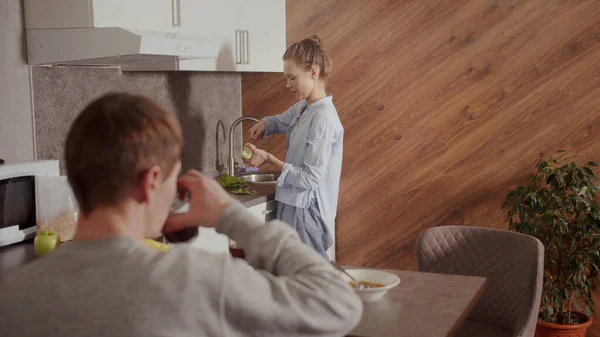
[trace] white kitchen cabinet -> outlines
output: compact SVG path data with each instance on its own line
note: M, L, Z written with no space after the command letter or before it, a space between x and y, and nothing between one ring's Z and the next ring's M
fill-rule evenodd
M179 70L212 71L261 72L283 72L283 64L282 57L286 47L286 23L285 0L182 0L182 17L180 31L201 36L220 43L220 51L217 59L204 59L184 60L180 61Z
M241 12L239 26L241 30L241 47L242 53L241 62L244 72L283 72L283 62L282 57L286 49L286 17L285 0L238 0L238 8Z
M127 28L141 28L164 31L177 31L181 11L180 0L93 0L94 27L110 27L119 26Z
M271 200L248 208L248 210L266 222L275 219L276 211L276 200Z
M86 1L80 0L25 0L26 29L51 29L74 28L111 27L133 28L174 32L179 29L178 25L180 21L181 11L180 0L90 0Z
M336 251L335 234L335 230L333 230L332 233L332 235L334 239L333 245L327 250L327 253L330 261L336 261Z
M228 253L229 251L228 237L222 234L216 232L215 228L199 228L199 234L190 244L195 247L213 252L224 253Z
M181 23L180 32L198 35L219 43L219 52L217 58L205 59L180 60L179 66L179 70L213 71L219 71L236 72L243 71L243 67L241 63L236 63L236 53L238 52L235 31L239 21L239 11L237 7L239 0L180 0L182 8Z
M214 228L200 228L198 237L191 242L191 245L195 247L213 252L225 253L229 253L229 240L227 236L216 232ZM275 218L276 204L276 200L271 200L248 208L249 211L265 221L269 221Z

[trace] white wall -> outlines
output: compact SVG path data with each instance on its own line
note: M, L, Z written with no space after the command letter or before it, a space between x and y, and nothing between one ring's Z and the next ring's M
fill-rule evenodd
M25 33L23 22L23 7L22 0L0 0L0 157L8 163L14 163L25 162L34 160L34 146L30 78L30 70L26 63Z

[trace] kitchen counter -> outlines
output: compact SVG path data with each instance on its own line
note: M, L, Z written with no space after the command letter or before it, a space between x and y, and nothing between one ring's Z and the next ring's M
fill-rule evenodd
M265 202L272 200L274 200L276 187L275 182L271 183L249 183L250 188L256 191L257 193L253 195L233 195L234 199L235 198L248 208L252 207ZM205 172L204 174L215 179L217 179L220 173L216 171ZM259 172L253 172L256 173L274 173L270 171L261 171Z
M259 183L250 184L250 188L258 192L254 195L234 195L235 198L248 208L274 199L275 195L275 184L271 183L267 184Z
M14 244L0 248L0 281L11 272L28 263L32 262L38 257L33 248L33 240L29 240Z

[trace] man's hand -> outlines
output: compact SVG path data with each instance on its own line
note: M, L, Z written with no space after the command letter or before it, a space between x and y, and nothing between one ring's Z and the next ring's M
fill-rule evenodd
M195 170L189 170L185 175L178 180L178 186L189 193L189 199L190 207L187 213L175 215L168 218L162 232L167 233L175 232L187 227L214 227L226 207L234 200L219 184L216 180L207 177L201 173Z

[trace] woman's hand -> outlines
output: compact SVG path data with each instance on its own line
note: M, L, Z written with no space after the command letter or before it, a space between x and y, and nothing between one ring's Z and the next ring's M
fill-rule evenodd
M259 139L266 129L266 123L262 120L260 120L260 121L253 125L249 130L249 137L252 142L257 141L255 140Z
M270 154L267 152L263 150L259 149L255 146L252 144L248 143L244 146L246 146L251 149L253 153L252 157L250 160L246 160L244 161L245 163L254 167L258 167L269 161Z

